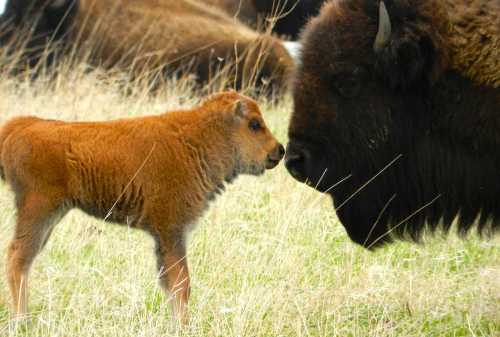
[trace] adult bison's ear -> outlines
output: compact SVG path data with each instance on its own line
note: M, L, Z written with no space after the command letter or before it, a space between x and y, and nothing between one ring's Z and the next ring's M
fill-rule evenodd
M376 58L375 64L378 72L391 88L406 88L419 86L426 87L432 79L436 62L435 49L430 36L417 24L408 22L406 18L398 18L397 25L392 22L389 10L388 10L384 1L380 1L378 15L378 30L373 44L373 48Z

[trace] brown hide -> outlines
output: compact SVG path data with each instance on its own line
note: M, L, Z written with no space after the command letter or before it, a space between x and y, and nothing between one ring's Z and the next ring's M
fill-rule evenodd
M286 88L288 75L293 67L293 61L280 40L267 34L260 34L229 15L221 9L193 0L81 0L67 3L63 9L51 8L52 0L40 1L32 4L32 8L18 0L11 0L8 4L9 11L2 24L10 23L14 36L19 36L18 32L23 27L35 25L34 35L31 39L29 55L34 50L43 50L48 42L64 42L54 45L60 56L61 48L95 66L115 67L130 73L136 78L158 79L180 72L194 73L198 81L203 83L214 82L222 86L238 88L250 86L271 86L276 89ZM65 15L65 7L72 11L72 16ZM1 40L4 44L10 35L4 36Z
M99 45L93 56L107 67L117 65L128 68L141 75L161 70L168 71L184 68L194 70L202 82L212 81L217 75L217 70L226 66L232 66L222 79L237 88L260 83L265 76L279 86L285 84L287 75L292 67L292 60L278 39L258 33L217 9L195 1L164 1L156 0L140 1L82 0L80 4L80 12L76 20L76 27L85 29L74 33L83 36L77 40L86 41L92 39ZM237 65L231 65L236 59Z

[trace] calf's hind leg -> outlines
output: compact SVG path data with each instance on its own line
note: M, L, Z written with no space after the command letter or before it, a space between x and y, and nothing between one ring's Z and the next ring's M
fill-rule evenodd
M14 307L17 315L20 316L27 314L28 288L28 273L31 265L36 256L46 244L54 226L64 216L64 211L60 201L56 198L52 198L48 196L32 192L27 194L22 198L18 199L18 209L16 229L8 250L7 274Z

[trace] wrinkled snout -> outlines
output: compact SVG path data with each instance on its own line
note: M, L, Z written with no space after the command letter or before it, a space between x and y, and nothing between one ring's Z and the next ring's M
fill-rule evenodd
M266 169L271 169L277 166L278 164L284 156L285 152L285 149L282 144L278 143L276 147L269 153L266 159L266 166L265 164Z
M307 179L306 162L309 156L307 150L293 143L288 143L287 147L285 159L285 165L290 174L298 181L303 182Z

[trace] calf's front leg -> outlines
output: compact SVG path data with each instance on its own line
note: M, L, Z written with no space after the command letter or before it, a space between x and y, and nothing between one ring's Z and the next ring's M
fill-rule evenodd
M158 265L160 276L160 282L163 288L172 295L172 305L174 320L182 326L188 324L188 314L187 305L190 294L190 281L186 255L186 251L183 238L181 236L173 238L163 239L160 238L157 242L158 245L157 250Z

